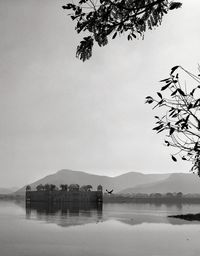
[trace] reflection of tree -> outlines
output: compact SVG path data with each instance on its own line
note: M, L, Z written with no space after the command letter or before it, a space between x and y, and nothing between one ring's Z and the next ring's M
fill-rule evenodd
M193 224L193 222L189 222L175 218L168 218L169 215L182 214L185 212L188 212L188 204L176 204L172 203L166 204L156 204L152 203L138 204L137 203L133 204L128 203L122 204L104 204L105 211L103 215L102 205L97 206L97 205L80 206L78 209L78 215L73 215L71 210L71 214L69 214L69 208L73 207L73 205L65 204L61 205L59 204L55 204L35 203L31 205L26 204L26 217L27 219L43 221L50 223L54 223L60 226L65 227L88 224L89 223L96 223L109 220L115 220L130 225L138 225L144 223L169 223L173 225L189 224ZM23 200L16 204L22 208L24 208ZM123 211L127 209L130 211ZM76 208L74 206L73 210Z
M165 216L147 215L137 215L132 218L125 218L117 219L121 222L130 225L139 225L145 223L163 223L175 225L180 225L191 224L191 222L187 221L187 222L183 220L179 219L177 218L179 217L175 217L169 216L171 217Z

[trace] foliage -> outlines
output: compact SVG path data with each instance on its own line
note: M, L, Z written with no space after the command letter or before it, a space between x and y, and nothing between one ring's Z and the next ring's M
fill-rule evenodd
M57 185L51 184L44 184L46 185L39 184L36 188L37 191L54 191L59 189L55 186ZM79 185L77 184L72 184L68 186L67 184L62 184L58 187L60 187L60 190L64 191L68 191L69 188L69 191L79 191ZM83 185L80 189L80 191L91 191L92 187L91 185ZM32 189L31 188L29 185L28 185L26 188L27 191Z
M81 185L80 191L88 192L91 191L92 187L91 185L83 185L82 187Z
M152 104L153 103L156 105L152 108L161 108L164 115L160 116L155 116L156 121L156 125L153 129L158 133L162 132L167 131L167 133L165 141L165 145L173 147L177 149L176 153L171 155L173 161L177 161L176 155L180 155L183 160L192 162L192 166L191 171L196 172L200 177L200 79L199 75L196 75L191 73L180 66L176 66L171 69L169 77L160 81L163 85L160 90L157 94L157 99L150 96L146 96L146 103ZM186 77L191 79L189 85L183 84L183 82L179 76L181 72L181 77L187 76Z
M47 191L51 190L50 189L50 185L49 184L45 184L44 186L44 190Z
M77 184L73 184L69 185L69 191L79 191L80 186Z
M160 25L162 21L164 14L167 14L169 10L180 8L182 4L179 2L164 0L76 0L63 6L63 9L71 10L70 16L72 20L76 21L76 25L75 29L77 33L86 32L89 34L83 38L77 48L76 56L84 61L92 56L92 50L95 40L99 46L105 46L108 42L108 37L112 36L113 39L122 34L126 34L128 40L136 39L138 36L143 38L146 30L151 29Z
M62 191L67 191L68 189L68 185L66 184L62 184L61 183L60 188Z
M43 186L45 191L53 191L57 190L57 189L56 185L52 184L46 184Z
M49 190L52 191L58 190L57 189L56 185L52 184L49 185Z
M29 185L26 186L26 191L31 191L31 186Z
M40 184L36 187L37 191L43 191L44 190L44 186L41 184Z

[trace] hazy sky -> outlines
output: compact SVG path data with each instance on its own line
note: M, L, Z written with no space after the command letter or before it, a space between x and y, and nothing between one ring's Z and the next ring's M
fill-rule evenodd
M95 47L92 59L84 63L75 58L75 51L79 38L74 30L74 26L67 14L61 7L66 1L44 0L0 0L0 133L0 187L20 186L34 181L46 175L65 168L77 170L83 170L91 173L114 176L129 171L140 171L145 173L160 172L188 171L191 165L181 161L174 163L170 158L171 150L163 146L163 135L158 136L152 130L156 111L152 111L150 106L144 104L145 96L154 94L160 86L158 81L167 77L172 66L179 64L196 73L199 60L200 32L200 0L185 1L182 8L167 15L164 20L162 26L146 34L145 39L129 42L123 36L117 40L113 40L108 46L101 48Z

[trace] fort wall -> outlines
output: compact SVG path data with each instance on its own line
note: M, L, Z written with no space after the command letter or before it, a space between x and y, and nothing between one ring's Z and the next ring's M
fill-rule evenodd
M76 202L82 202L95 203L93 202L101 203L103 200L103 195L102 191L66 191L58 190L60 191L54 190L56 191L26 191L26 201L29 202Z

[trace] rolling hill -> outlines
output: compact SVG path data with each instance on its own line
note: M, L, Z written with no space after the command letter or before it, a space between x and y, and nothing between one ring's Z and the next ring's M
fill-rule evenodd
M91 184L95 190L100 183L104 189L114 189L114 194L126 188L135 186L141 184L145 184L149 183L156 182L166 179L170 174L145 174L137 172L129 172L125 174L119 176L113 177L103 176L91 174L80 171L74 171L65 169L59 171L54 174L49 175L37 181L30 184L31 188L35 189L37 185L49 183L50 184L55 184L57 187L61 184L72 184L76 183L82 185ZM26 186L25 186L17 191L16 190L16 194L24 194Z

